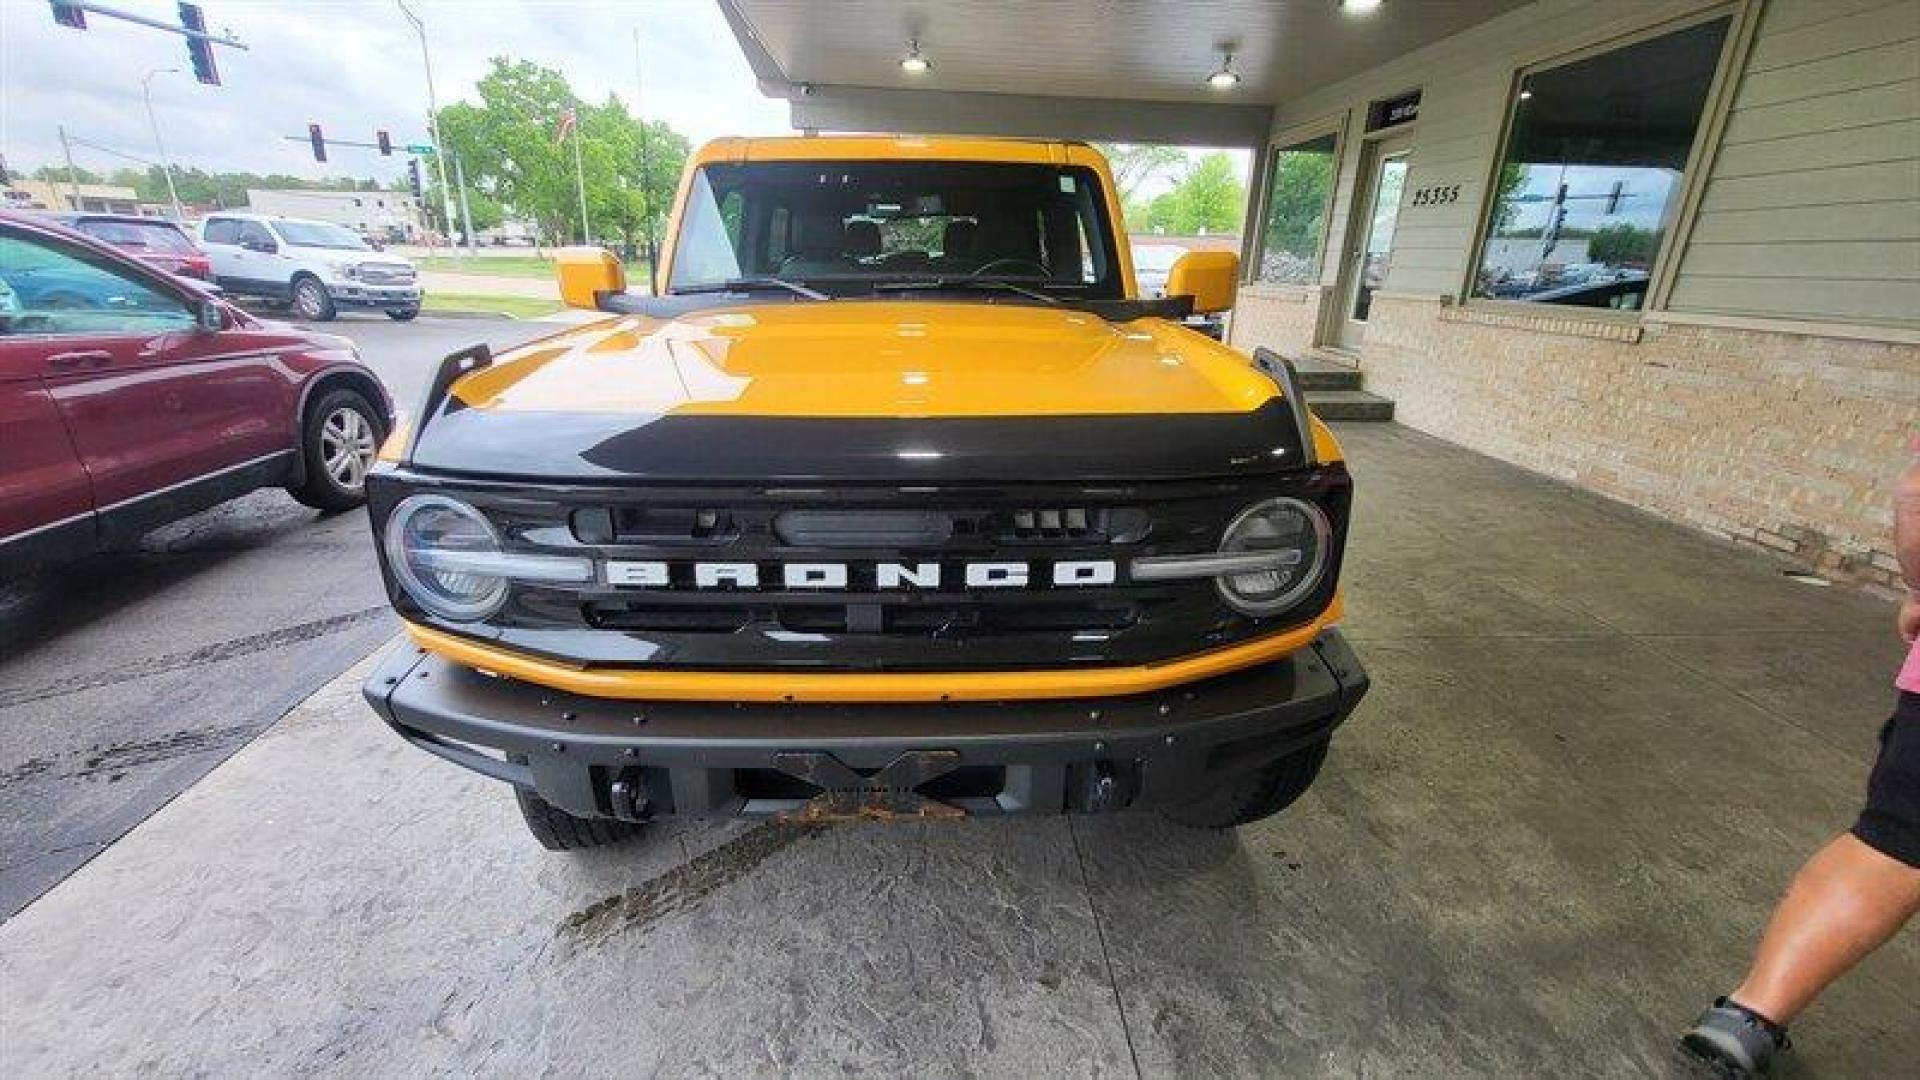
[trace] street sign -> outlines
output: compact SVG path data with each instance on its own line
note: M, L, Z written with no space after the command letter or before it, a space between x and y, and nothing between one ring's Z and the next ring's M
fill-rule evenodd
M404 148L408 153L416 155L424 155L429 156L435 154L436 150L433 146L425 144L407 144Z

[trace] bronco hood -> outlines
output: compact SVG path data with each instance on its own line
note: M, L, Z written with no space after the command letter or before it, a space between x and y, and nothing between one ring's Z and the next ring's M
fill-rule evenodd
M1071 309L999 304L851 300L745 306L660 320L634 316L597 323L504 353L491 367L462 378L421 430L411 461L423 470L545 480L771 481L858 480L891 483L1179 478L1226 475L1298 466L1300 443L1272 382L1222 345L1154 319L1117 324Z

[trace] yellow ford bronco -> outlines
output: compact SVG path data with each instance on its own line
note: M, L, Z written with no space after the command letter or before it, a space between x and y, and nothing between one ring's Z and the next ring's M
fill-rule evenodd
M607 843L672 815L765 815L795 821L1152 809L1193 827L1231 827L1278 812L1306 791L1368 678L1335 627L1351 486L1336 439L1307 410L1289 364L1261 350L1252 361L1181 323L1231 306L1238 262L1230 253L1192 253L1171 271L1165 300L1139 297L1107 163L1087 145L978 138L799 137L715 141L689 161L651 296L627 292L619 264L599 249L567 249L559 269L564 298L607 317L492 357L482 346L445 358L413 423L400 425L366 487L387 589L413 644L388 656L365 686L366 698L404 740L512 785L533 836L555 850Z

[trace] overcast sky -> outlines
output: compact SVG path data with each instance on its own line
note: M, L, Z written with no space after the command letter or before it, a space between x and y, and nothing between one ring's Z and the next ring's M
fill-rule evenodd
M0 0L0 150L11 169L26 171L62 160L56 125L92 142L151 159L154 145L141 97L141 77L154 68L178 67L188 72L153 77L153 102L169 153L178 167L391 179L403 174L405 158L341 148L325 166L313 162L307 143L283 140L318 121L329 137L372 141L377 127L390 129L396 142L426 141L426 83L416 37L392 0L204 0L209 29L231 31L251 48L216 50L223 86L202 86L189 72L184 38L92 13L85 32L55 25L47 0ZM643 113L667 121L697 143L724 134L774 134L788 131L786 104L761 96L723 18L711 0L641 0L634 2L419 0L416 7L427 23L439 103L472 96L490 57L504 54L560 69L583 98L597 102L611 90L632 105L636 93L633 28L641 31ZM177 22L172 0L113 0L109 5ZM90 148L75 147L75 164L99 172L134 164Z

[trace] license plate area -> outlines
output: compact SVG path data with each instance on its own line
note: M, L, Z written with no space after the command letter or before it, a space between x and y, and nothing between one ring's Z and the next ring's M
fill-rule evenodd
M966 817L967 810L929 795L922 789L936 786L938 781L961 768L960 755L953 750L906 751L877 771L866 773L850 768L828 753L796 751L776 754L771 762L777 771L818 791L801 806L774 814L775 820L797 823L815 823L839 821L948 820Z

